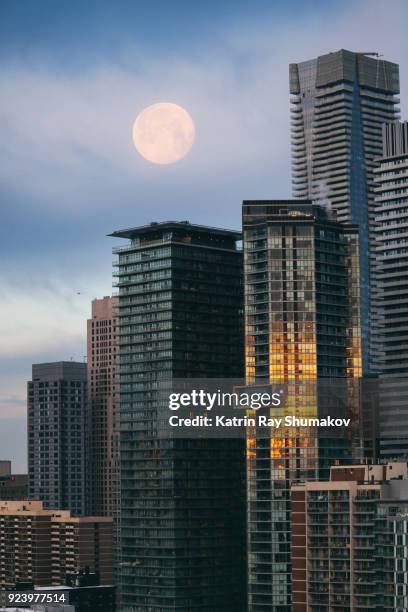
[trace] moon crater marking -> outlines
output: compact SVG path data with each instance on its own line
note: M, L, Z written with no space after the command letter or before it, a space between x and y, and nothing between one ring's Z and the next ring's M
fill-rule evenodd
M133 142L138 152L147 160L156 164L169 164L174 163L185 157L193 145L195 137L195 129L193 120L185 109L173 103L157 103L145 108L137 117L133 126Z

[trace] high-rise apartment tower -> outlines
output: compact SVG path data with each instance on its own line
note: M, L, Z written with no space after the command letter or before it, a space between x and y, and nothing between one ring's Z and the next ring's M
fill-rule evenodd
M380 421L381 455L385 458L408 457L408 259L408 122L392 122L383 126L383 151L375 171L375 284L376 290L374 296L375 332L379 341L378 368L380 372Z
M212 440L166 439L158 434L159 387L172 379L239 377L243 375L243 320L242 253L236 246L242 235L238 232L195 225L185 222L163 222L116 232L112 236L128 240L128 244L113 250L117 254L118 322L120 369L121 559L121 609L128 611L198 610L215 611L245 609L245 565L244 561L245 521L244 449L242 440Z
M285 403L291 414L303 417L317 417L333 403L333 398L343 396L342 410L350 414L353 426L358 427L360 397L354 380L361 375L358 230L355 226L338 223L327 210L307 200L283 201L245 201L243 205L246 365L247 382L285 384L287 391ZM312 428L282 428L271 431L269 436L258 437L257 432L247 438L248 542L249 612L291 612L291 509L290 490L292 482L328 478L330 465L337 461L352 460L355 453L359 453L358 430L338 437L327 433L323 434Z
M89 456L87 464L89 475L90 506L88 513L99 515L116 516L118 511L119 495L118 469L119 465L118 447L119 429L118 423L119 415L119 404L117 356L117 337L115 313L116 298L107 296L101 299L93 299L92 304L92 318L87 321L87 356L88 374Z
M407 566L408 526L407 520L408 500L408 479L406 463L390 463L381 465L352 465L332 468L330 482L311 482L294 485L292 489L292 557L293 612L331 611L360 612L367 610L377 610L383 612L405 612L408 607L408 570Z
M87 367L86 363L72 362L39 363L32 366L32 381L28 382L28 463L29 499L43 500L45 508L57 508L70 510L77 515L85 514L86 500L86 441Z
M358 53L341 50L305 62L290 64L291 119L293 195L300 198L310 198L336 210L338 214L338 220L358 225L360 234L360 254L361 310L365 314L362 324L362 339L363 371L375 369L378 346L375 334L370 335L371 313L370 285L374 283L370 273L370 257L373 257L374 173L375 159L382 155L382 123L398 119L399 66L379 58L376 54Z

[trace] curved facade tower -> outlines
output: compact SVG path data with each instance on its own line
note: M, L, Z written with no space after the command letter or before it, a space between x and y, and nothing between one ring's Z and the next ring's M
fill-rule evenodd
M364 314L362 332L363 371L375 369L377 348L375 338L370 338L372 313L371 302L371 286L374 282L371 272L370 258L374 257L373 240L374 214L374 174L375 160L382 155L382 123L398 119L399 65L380 59L377 54L356 53L343 50L310 60L290 65L292 168L293 196L299 198L309 198L336 210L339 222L347 222L359 225L360 245L361 309Z

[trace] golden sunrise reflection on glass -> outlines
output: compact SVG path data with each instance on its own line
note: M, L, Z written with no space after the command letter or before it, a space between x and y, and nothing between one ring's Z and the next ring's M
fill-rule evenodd
M188 112L183 108L173 103L164 102L154 104L145 108L137 117L133 126L133 142L140 155L150 162L163 165L175 163L185 157L189 152L194 142L195 134L194 122Z

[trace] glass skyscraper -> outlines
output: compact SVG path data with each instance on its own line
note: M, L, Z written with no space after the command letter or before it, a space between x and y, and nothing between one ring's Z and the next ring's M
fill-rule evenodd
M193 225L187 222L166 222L114 232L112 236L128 240L128 244L113 250L118 256L115 272L119 289L117 318L119 345L120 393L121 541L121 611L245 610L245 453L243 440L209 440L167 439L159 434L159 416L160 388L174 379L197 378L237 378L244 374L242 251L236 246L242 235L238 232Z
M244 201L243 206L245 307L246 383L262 383L285 384L287 390L286 411L301 417L315 417L334 402L331 393L344 399L343 408L352 418L353 425L358 427L360 404L357 380L361 375L361 359L358 230L356 226L338 223L327 210L307 200L283 201ZM322 435L312 428L282 428L271 432L269 437L258 437L257 431L249 431L247 438L248 544L249 612L291 612L291 512L290 489L293 482L328 478L330 465L337 461L350 460L359 453L359 432L355 430L342 437Z
M338 220L358 225L360 230L361 308L365 315L362 325L362 350L364 371L375 369L378 350L377 336L369 334L372 315L370 285L374 283L369 270L373 268L373 260L374 172L375 160L382 155L382 123L398 119L399 65L365 54L342 50L303 62L290 65L291 121L293 196L301 198L308 198L334 208L338 215Z

